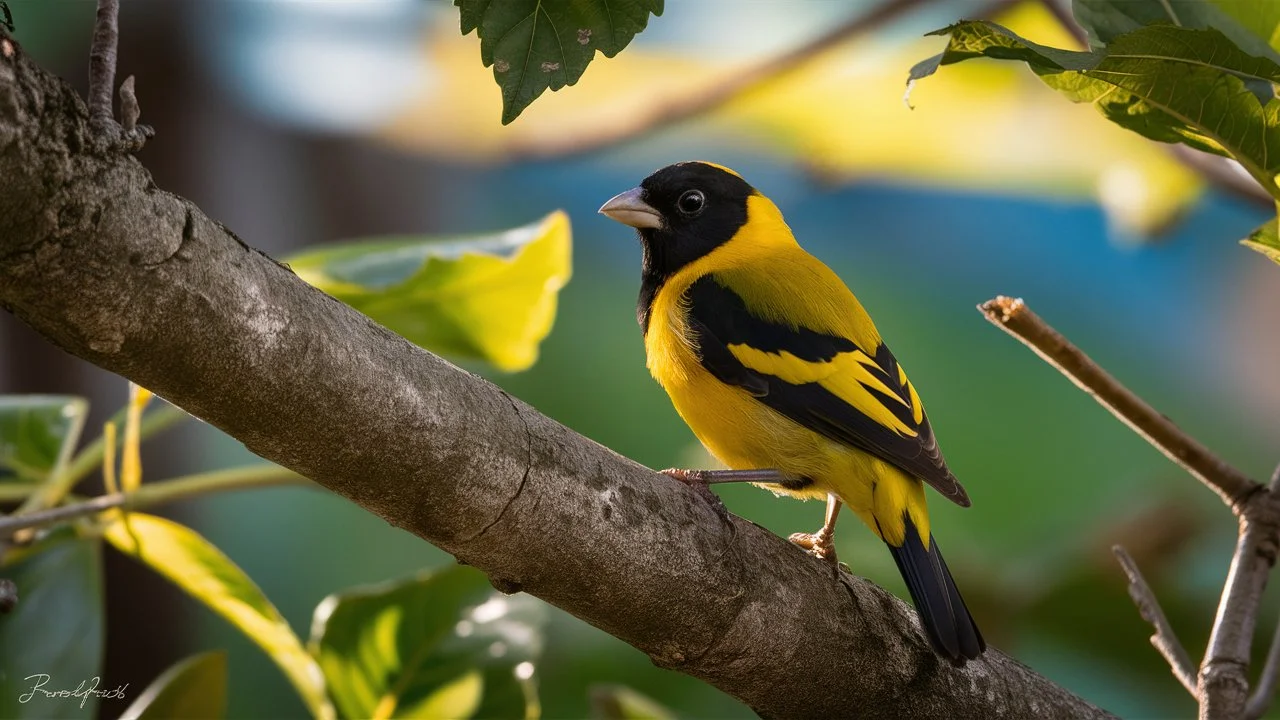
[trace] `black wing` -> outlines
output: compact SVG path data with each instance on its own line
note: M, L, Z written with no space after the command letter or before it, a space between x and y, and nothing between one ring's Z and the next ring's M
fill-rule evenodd
M689 321L702 365L722 382L744 388L769 408L824 436L872 454L925 481L949 499L964 507L970 505L969 497L948 468L918 399L889 349L883 343L869 351L847 338L766 320L751 312L742 297L708 275L695 282L687 292ZM857 400L847 393L840 393L830 378L805 383L806 371L837 367L839 362L856 371L858 386L850 386L851 378L838 378L847 387L858 387ZM875 412L898 429L869 416L867 409Z

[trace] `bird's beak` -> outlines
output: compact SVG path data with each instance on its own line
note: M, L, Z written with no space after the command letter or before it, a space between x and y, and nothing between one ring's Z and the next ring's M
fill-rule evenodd
M639 229L647 228L654 229L662 229L662 219L658 211L641 199L643 188L637 187L614 196L602 206L598 212L620 223Z

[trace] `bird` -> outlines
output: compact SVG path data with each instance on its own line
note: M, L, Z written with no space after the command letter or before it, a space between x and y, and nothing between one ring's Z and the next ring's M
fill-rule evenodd
M986 645L931 534L924 485L963 507L970 506L969 496L948 468L918 394L860 302L834 271L800 247L778 207L736 172L713 162L693 161L667 165L605 203L598 212L636 230L642 247L642 270L637 312L649 369L694 435L727 470L663 470L686 483L752 482L780 495L826 500L825 524L816 532L792 534L790 541L837 566L832 541L840 509L847 506L887 545L906 584L929 641L939 655L959 666L983 653Z

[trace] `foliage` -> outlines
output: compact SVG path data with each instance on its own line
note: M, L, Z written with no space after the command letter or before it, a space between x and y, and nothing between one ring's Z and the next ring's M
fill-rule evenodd
M84 694L93 678L102 676L102 657L105 638L101 543L93 538L83 536L70 527L51 532L33 546L8 556L4 571L17 587L19 602L11 612L0 617L0 717L17 720L28 718L91 718L96 715L97 695ZM80 698L46 697L43 691L80 691Z
M100 538L164 576L256 643L283 670L315 718L336 718L335 703L345 717L538 717L539 709L533 671L543 645L544 609L527 595L509 598L495 592L481 573L469 568L451 568L373 587L354 588L328 597L317 609L309 650L254 582L220 550L194 530L162 517L118 509L49 531L33 546L6 554L6 575L17 583L19 602L10 615L0 616L0 704L5 718L92 716L98 696L85 692L84 708L63 701L19 701L44 672L50 675L48 689L64 689L55 679L100 677L104 631ZM0 441L25 477L21 482L0 481L0 491L31 494L56 477L55 466L84 464L78 457L68 461L62 447L77 435L86 404L82 398L0 397ZM125 717L222 717L226 703L226 656L215 651L183 660L158 678L125 712ZM133 387L125 417L123 466L137 460L147 420L141 412L151 394ZM168 485L214 490L261 470L256 466L158 483L125 491L135 499ZM112 462L115 454L96 443L82 452ZM142 476L140 464L124 475Z
M233 624L261 647L289 678L315 717L330 718L335 714L325 694L322 674L288 624L256 585L228 558L196 532L175 522L151 515L131 513L106 525L104 536L116 549L146 564Z
M592 720L670 720L675 717L669 710L650 698L626 686L610 684L596 686L591 689L592 711Z
M493 74L502 91L503 105L502 122L509 125L530 104L547 89L554 91L577 82L598 50L607 57L614 57L647 25L650 14L662 15L664 0L454 0L461 12L461 28L464 35L476 30L481 40L481 56L485 67L494 66Z
M557 294L570 277L570 224L564 212L556 212L537 222L494 235L451 238L385 238L319 248L290 257L288 262L300 277L423 347L451 356L484 360L505 371L525 370L536 361L538 344L549 334L555 314Z
M27 482L39 482L65 468L80 434L87 411L87 403L81 398L66 396L22 396L18 397L0 397L0 480L17 480Z
M521 718L536 714L536 694L531 680L541 649L545 611L538 601L526 595L505 596L494 591L483 574L470 568L455 567L370 587L355 588L327 597L316 609L310 645L330 681L330 691L343 715L352 718L378 717Z
M176 663L153 681L121 715L121 720L165 720L169 718L182 718L186 720L219 720L225 716L227 700L227 661L225 651L212 651L192 656Z
M949 37L945 52L917 64L909 73L909 84L935 73L940 67L979 57L1025 62L1046 84L1074 102L1094 104L1108 120L1155 141L1181 144L1236 159L1267 194L1280 200L1280 100L1275 99L1273 87L1280 79L1280 64L1267 44L1210 6L1197 4L1200 14L1189 15L1191 26L1178 26L1179 16L1169 14L1170 4L1141 1L1134 3L1079 2L1077 6L1095 47L1089 51L1069 51L1033 43L992 22L963 21L933 33ZM1250 37L1246 45L1262 55L1251 55L1231 38ZM1270 13L1259 13L1250 19L1260 22ZM1215 17L1222 25L1210 25Z

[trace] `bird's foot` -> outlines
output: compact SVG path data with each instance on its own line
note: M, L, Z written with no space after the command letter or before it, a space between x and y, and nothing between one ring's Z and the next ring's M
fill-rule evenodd
M833 559L835 552L831 536L822 530L815 533L795 533L789 536L789 541L804 549L819 559Z
M668 468L659 472L673 478L692 488L712 506L724 522L731 522L730 515L722 500L711 490L707 481L707 471L672 468Z
M797 545L819 559L827 561L838 567L838 562L833 542L833 535L824 529L814 533L794 533L789 538L790 542Z

